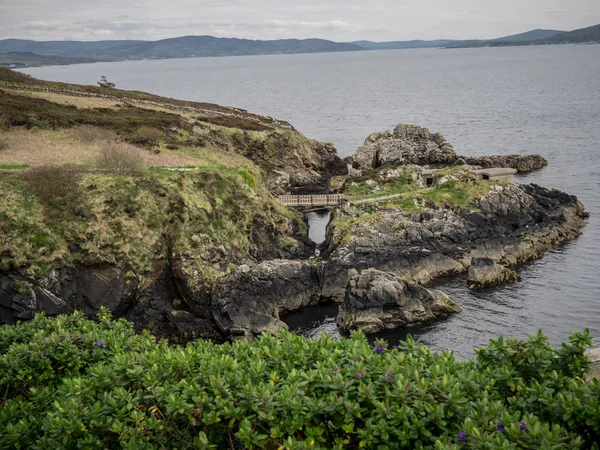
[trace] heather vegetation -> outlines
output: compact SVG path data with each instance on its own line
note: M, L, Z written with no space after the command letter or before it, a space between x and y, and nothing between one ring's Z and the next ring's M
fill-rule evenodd
M0 206L0 269L6 271L24 266L43 276L50 267L68 265L87 260L110 262L118 261L141 276L150 270L155 256L166 251L164 244L169 241L172 251L193 248L199 245L192 237L223 246L231 252L232 261L259 255L262 242L257 238L263 230L268 231L268 238L285 248L294 230L305 227L300 216L284 208L269 196L257 173L250 170L230 168L196 168L190 172L162 170L141 173L133 170L138 167L113 155L107 155L107 164L119 164L119 171L93 172L73 166L52 166L35 168L21 173L8 173L0 175L0 188L5 199ZM199 261L197 270L205 270Z
M49 319L40 314L30 323L0 327L0 448L197 448L330 449L334 448L479 449L568 449L595 448L600 435L600 383L583 381L590 362L583 352L591 342L588 332L574 334L560 349L553 349L541 332L525 340L499 339L477 351L476 358L458 362L449 351L436 354L409 339L402 348L389 348L383 340L371 345L360 332L340 341L324 335L314 340L283 332L279 336L263 335L253 342L243 340L220 345L201 340L182 347L171 347L146 333L134 334L132 324L123 320L113 321L104 309L96 322L85 318L80 313Z

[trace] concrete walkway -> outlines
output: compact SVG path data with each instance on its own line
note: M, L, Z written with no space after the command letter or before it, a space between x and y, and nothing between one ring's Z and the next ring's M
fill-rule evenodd
M365 199L357 200L350 200L351 205L352 204L360 204L377 202L395 198L402 196L405 193L401 193L397 194L393 194L385 196L374 197Z

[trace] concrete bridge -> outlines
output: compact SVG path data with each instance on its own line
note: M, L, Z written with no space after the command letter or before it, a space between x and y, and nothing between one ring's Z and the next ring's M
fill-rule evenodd
M344 196L339 194L326 194L324 195L284 195L278 196L279 200L283 202L286 205L292 207L305 207L309 208L322 207L330 207L337 206L344 202Z

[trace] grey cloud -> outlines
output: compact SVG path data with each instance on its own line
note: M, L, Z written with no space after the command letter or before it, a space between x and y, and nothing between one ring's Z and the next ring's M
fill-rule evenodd
M600 1L593 0L477 0L331 0L281 1L277 0L113 0L0 0L0 39L11 37L39 39L77 39L88 40L109 38L157 39L192 34L208 34L258 39L319 37L341 41L364 39L389 40L450 38L491 38L535 28L553 28L572 29L592 25L600 16Z

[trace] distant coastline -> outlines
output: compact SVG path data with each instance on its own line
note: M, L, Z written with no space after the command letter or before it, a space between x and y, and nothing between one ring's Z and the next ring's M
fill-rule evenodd
M358 51L427 48L468 48L568 44L589 44L600 43L600 24L568 32L557 30L533 30L518 34L494 39L453 40L449 39L378 42L365 41L337 42L321 39L254 40L208 36L186 36L154 41L123 40L119 41L39 41L16 39L0 40L0 65L16 69L22 68L100 62L203 57L320 53Z

